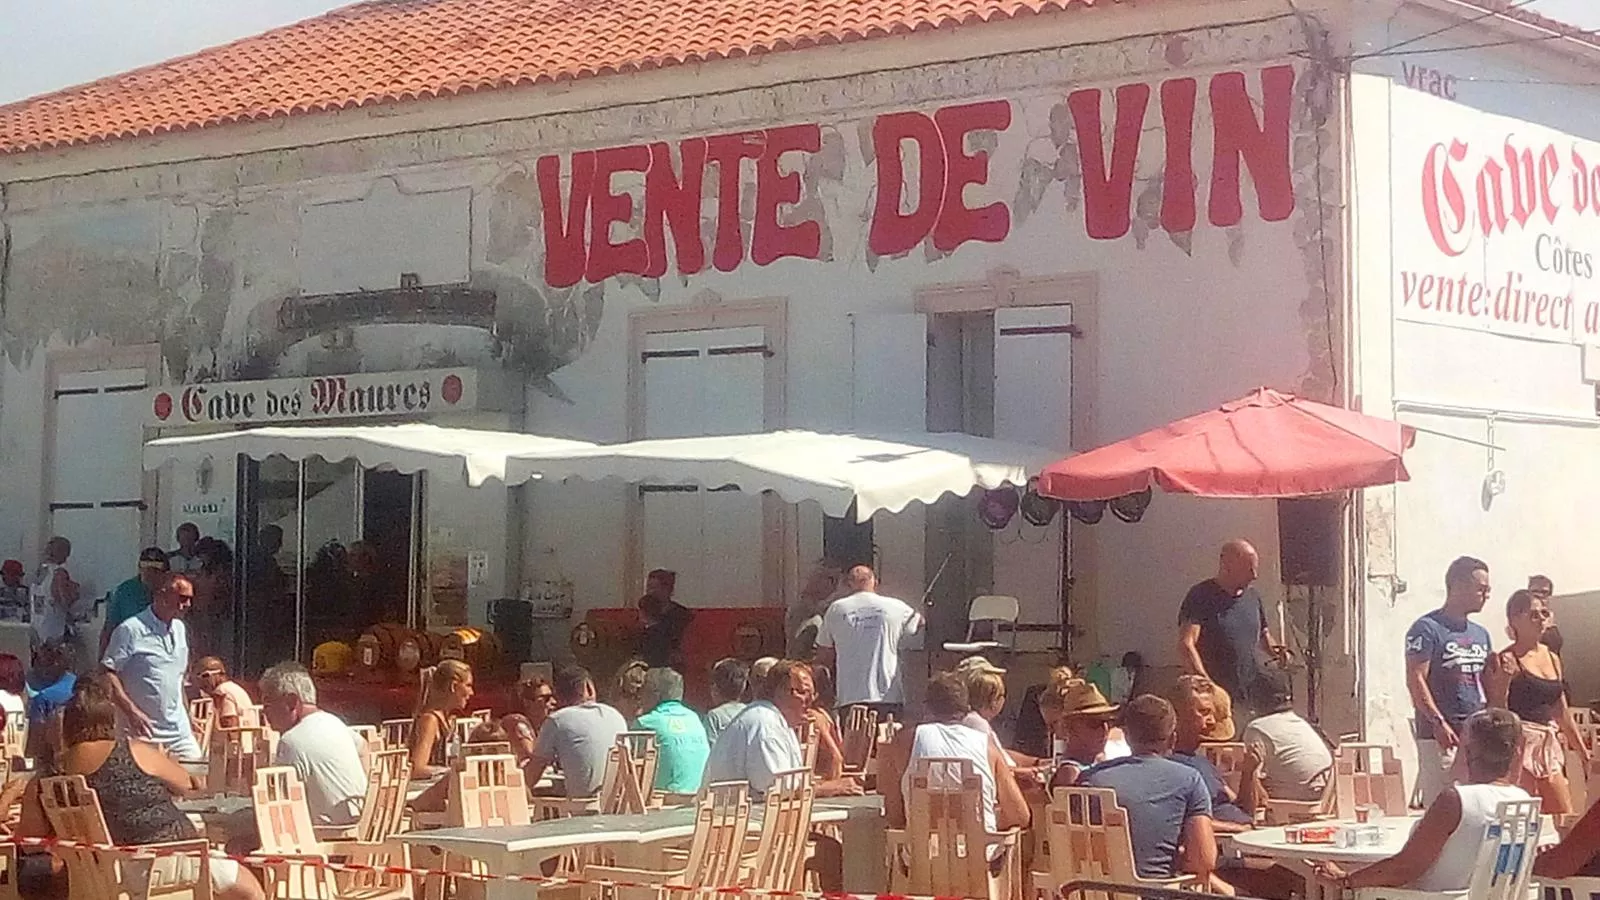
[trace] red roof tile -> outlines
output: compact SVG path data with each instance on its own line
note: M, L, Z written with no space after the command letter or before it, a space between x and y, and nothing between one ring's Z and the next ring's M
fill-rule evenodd
M219 47L0 108L0 153L14 153L328 110L449 95L524 84L564 80L866 39L950 25L1003 19L1093 5L1094 0L594 0L372 0Z
M566 80L867 39L946 26L1061 11L1073 6L1094 6L1095 0L580 0L369 0L302 22L174 60L0 107L0 155L337 109L444 96L517 85ZM1475 6L1598 45L1595 35L1521 8L1522 0L1466 0Z

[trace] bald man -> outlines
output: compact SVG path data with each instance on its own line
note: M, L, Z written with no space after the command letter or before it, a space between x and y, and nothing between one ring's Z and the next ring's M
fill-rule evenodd
M817 637L817 661L835 672L835 706L841 709L863 705L899 719L903 719L904 689L899 656L901 641L920 631L923 619L913 608L901 600L877 594L877 576L868 565L851 568L845 575L846 589L853 592L833 602L825 613Z
M1261 596L1253 585L1258 575L1259 557L1254 547L1245 540L1231 540L1221 548L1217 576L1192 586L1179 609L1179 660L1185 672L1206 677L1223 688L1234 700L1236 717L1250 718L1255 705L1248 692L1259 679L1263 654L1277 655L1282 651L1270 633Z

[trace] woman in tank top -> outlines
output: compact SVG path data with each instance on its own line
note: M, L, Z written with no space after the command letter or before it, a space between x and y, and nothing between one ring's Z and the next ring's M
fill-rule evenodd
M981 804L985 825L991 833L1027 825L1029 817L1028 803L1007 760L986 734L961 723L971 710L966 684L953 673L939 673L929 683L924 702L926 715L921 724L906 727L880 761L879 784L885 795L885 812L892 827L905 828L906 802L910 794L911 774L920 759L967 759L981 781Z
M41 775L81 775L97 796L112 843L123 846L193 840L198 836L195 827L173 802L195 786L179 763L154 744L130 741L116 732L117 709L105 673L78 681L74 695L65 706L61 719L61 750L57 758ZM253 875L233 860L214 857L209 864L213 895L220 900L263 900L263 890ZM33 780L24 796L18 832L27 836L48 837L52 832L39 797L39 781ZM153 862L165 878L197 876L199 861L193 857L171 856Z
M1564 734L1570 746L1589 758L1567 705L1561 661L1540 639L1553 620L1544 599L1527 590L1518 590L1510 596L1506 609L1511 645L1494 656L1485 675L1489 704L1514 711L1523 722L1523 748L1516 782L1542 800L1543 811L1556 816L1573 812L1565 765Z

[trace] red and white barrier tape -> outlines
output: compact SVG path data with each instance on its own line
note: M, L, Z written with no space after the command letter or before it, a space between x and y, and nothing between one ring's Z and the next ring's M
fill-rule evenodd
M380 866L327 860L323 858L264 854L239 855L209 852L209 858L231 860L243 865L274 869L293 865L326 869L334 872L410 876L416 878L447 878L483 882L507 882L536 885L540 887L594 886L730 896L734 895L821 900L960 900L951 896L798 891L732 886L701 886L586 879L555 876L512 874L501 875L400 866ZM196 850L98 844L61 839L10 836L2 839L21 847L49 849L60 848L113 851L133 859L150 860L166 857L198 855Z

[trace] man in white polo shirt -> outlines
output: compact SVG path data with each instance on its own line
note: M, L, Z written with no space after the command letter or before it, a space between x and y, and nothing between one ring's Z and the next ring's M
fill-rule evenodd
M131 734L161 745L180 760L200 760L201 753L190 723L183 686L189 664L189 647L183 614L193 602L194 588L188 577L172 576L156 589L150 606L118 625L111 635L101 664L111 675L115 698Z
M877 594L877 576L869 566L861 565L850 569L846 576L847 587L852 593L833 602L826 611L817 638L818 662L834 670L836 709L864 704L880 713L903 720L904 688L899 659L901 641L919 632L922 626L922 616L902 600Z

